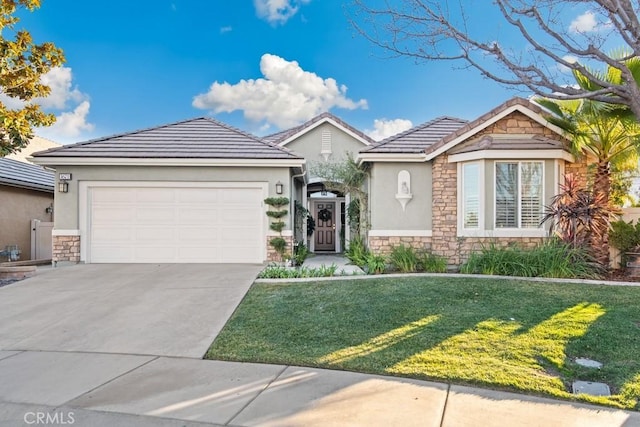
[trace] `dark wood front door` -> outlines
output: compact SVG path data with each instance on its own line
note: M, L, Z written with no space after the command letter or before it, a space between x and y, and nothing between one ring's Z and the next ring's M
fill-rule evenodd
M315 251L336 251L335 240L336 221L335 214L335 202L322 202L320 203L316 203L315 216L316 223L315 234Z

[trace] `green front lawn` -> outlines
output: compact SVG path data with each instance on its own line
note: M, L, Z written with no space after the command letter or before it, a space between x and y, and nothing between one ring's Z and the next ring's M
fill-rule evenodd
M255 284L208 352L206 358L321 367L478 385L515 391L571 398L570 385L575 379L604 382L611 387L613 396L608 398L580 396L580 400L640 410L640 288L569 284L547 284L510 280L448 277L391 279L384 278L279 285ZM591 358L604 363L602 370L583 368L572 362L577 357Z

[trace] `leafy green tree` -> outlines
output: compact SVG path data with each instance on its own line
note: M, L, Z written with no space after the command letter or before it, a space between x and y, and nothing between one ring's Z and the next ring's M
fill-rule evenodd
M61 65L64 61L63 51L50 42L36 44L29 32L23 29L16 29L19 19L16 14L20 8L33 11L40 6L40 0L1 0L0 5L0 90L9 100L4 102L0 101L0 158L24 147L32 137L34 127L49 126L55 121L55 115L44 112L38 104L33 102L36 98L45 97L50 93L50 88L41 82L41 76L53 68ZM8 107L8 103L17 105L17 108Z

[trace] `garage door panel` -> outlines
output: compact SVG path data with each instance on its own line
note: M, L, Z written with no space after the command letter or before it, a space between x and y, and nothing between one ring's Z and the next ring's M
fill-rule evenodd
M219 240L221 236L221 232L219 228L215 227L182 227L177 230L177 237L178 241L187 243L191 242L212 241L212 244Z
M196 189L184 189L177 194L178 202L183 203L204 203L215 204L219 202L219 191L216 189L212 189L212 191L208 191L204 192L200 188Z
M175 187L140 187L124 188L96 187L91 190L90 205L90 233L89 262L166 262L170 263L191 262L245 262L258 263L263 261L265 247L263 225L266 219L262 206L263 192L262 188L218 188L214 186L189 188Z
M140 203L161 203L161 204L174 202L176 199L176 189L156 188L145 188L141 189L136 189L136 201Z
M247 190L242 191L242 189L220 189L220 200L222 203L237 204L252 204L256 202L259 202L260 198L255 194L251 195L251 197L247 197Z
M150 227L147 226L143 227L135 227L135 242L141 245L152 244L171 244L175 243L177 231L171 228L161 227Z
M135 231L133 228L125 227L101 226L95 225L92 230L92 240L103 241L118 242L122 243L131 242L134 240L134 235Z
M135 202L136 196L135 191L129 188L106 188L102 191L93 193L93 201L97 203L130 203Z
M220 212L220 221L223 223L235 223L240 222L244 223L249 224L255 223L258 219L259 215L256 214L256 207L251 208L249 207L240 209L234 208L228 209Z
M175 211L172 207L166 207L152 207L136 208L136 220L143 222L148 222L156 224L169 224L173 222L177 219L177 215Z
M135 212L130 207L124 206L110 206L98 205L94 207L92 218L94 224L112 224L116 223L127 224L132 222L135 217Z
M178 212L178 220L181 222L190 222L195 221L199 224L214 223L218 220L218 208L209 208L205 209L201 208L190 208L186 207L184 208L180 208Z

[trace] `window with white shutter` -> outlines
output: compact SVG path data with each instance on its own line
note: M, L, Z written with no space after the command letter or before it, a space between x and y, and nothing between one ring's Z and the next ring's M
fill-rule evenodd
M495 169L495 228L539 228L543 209L543 162L497 162Z

